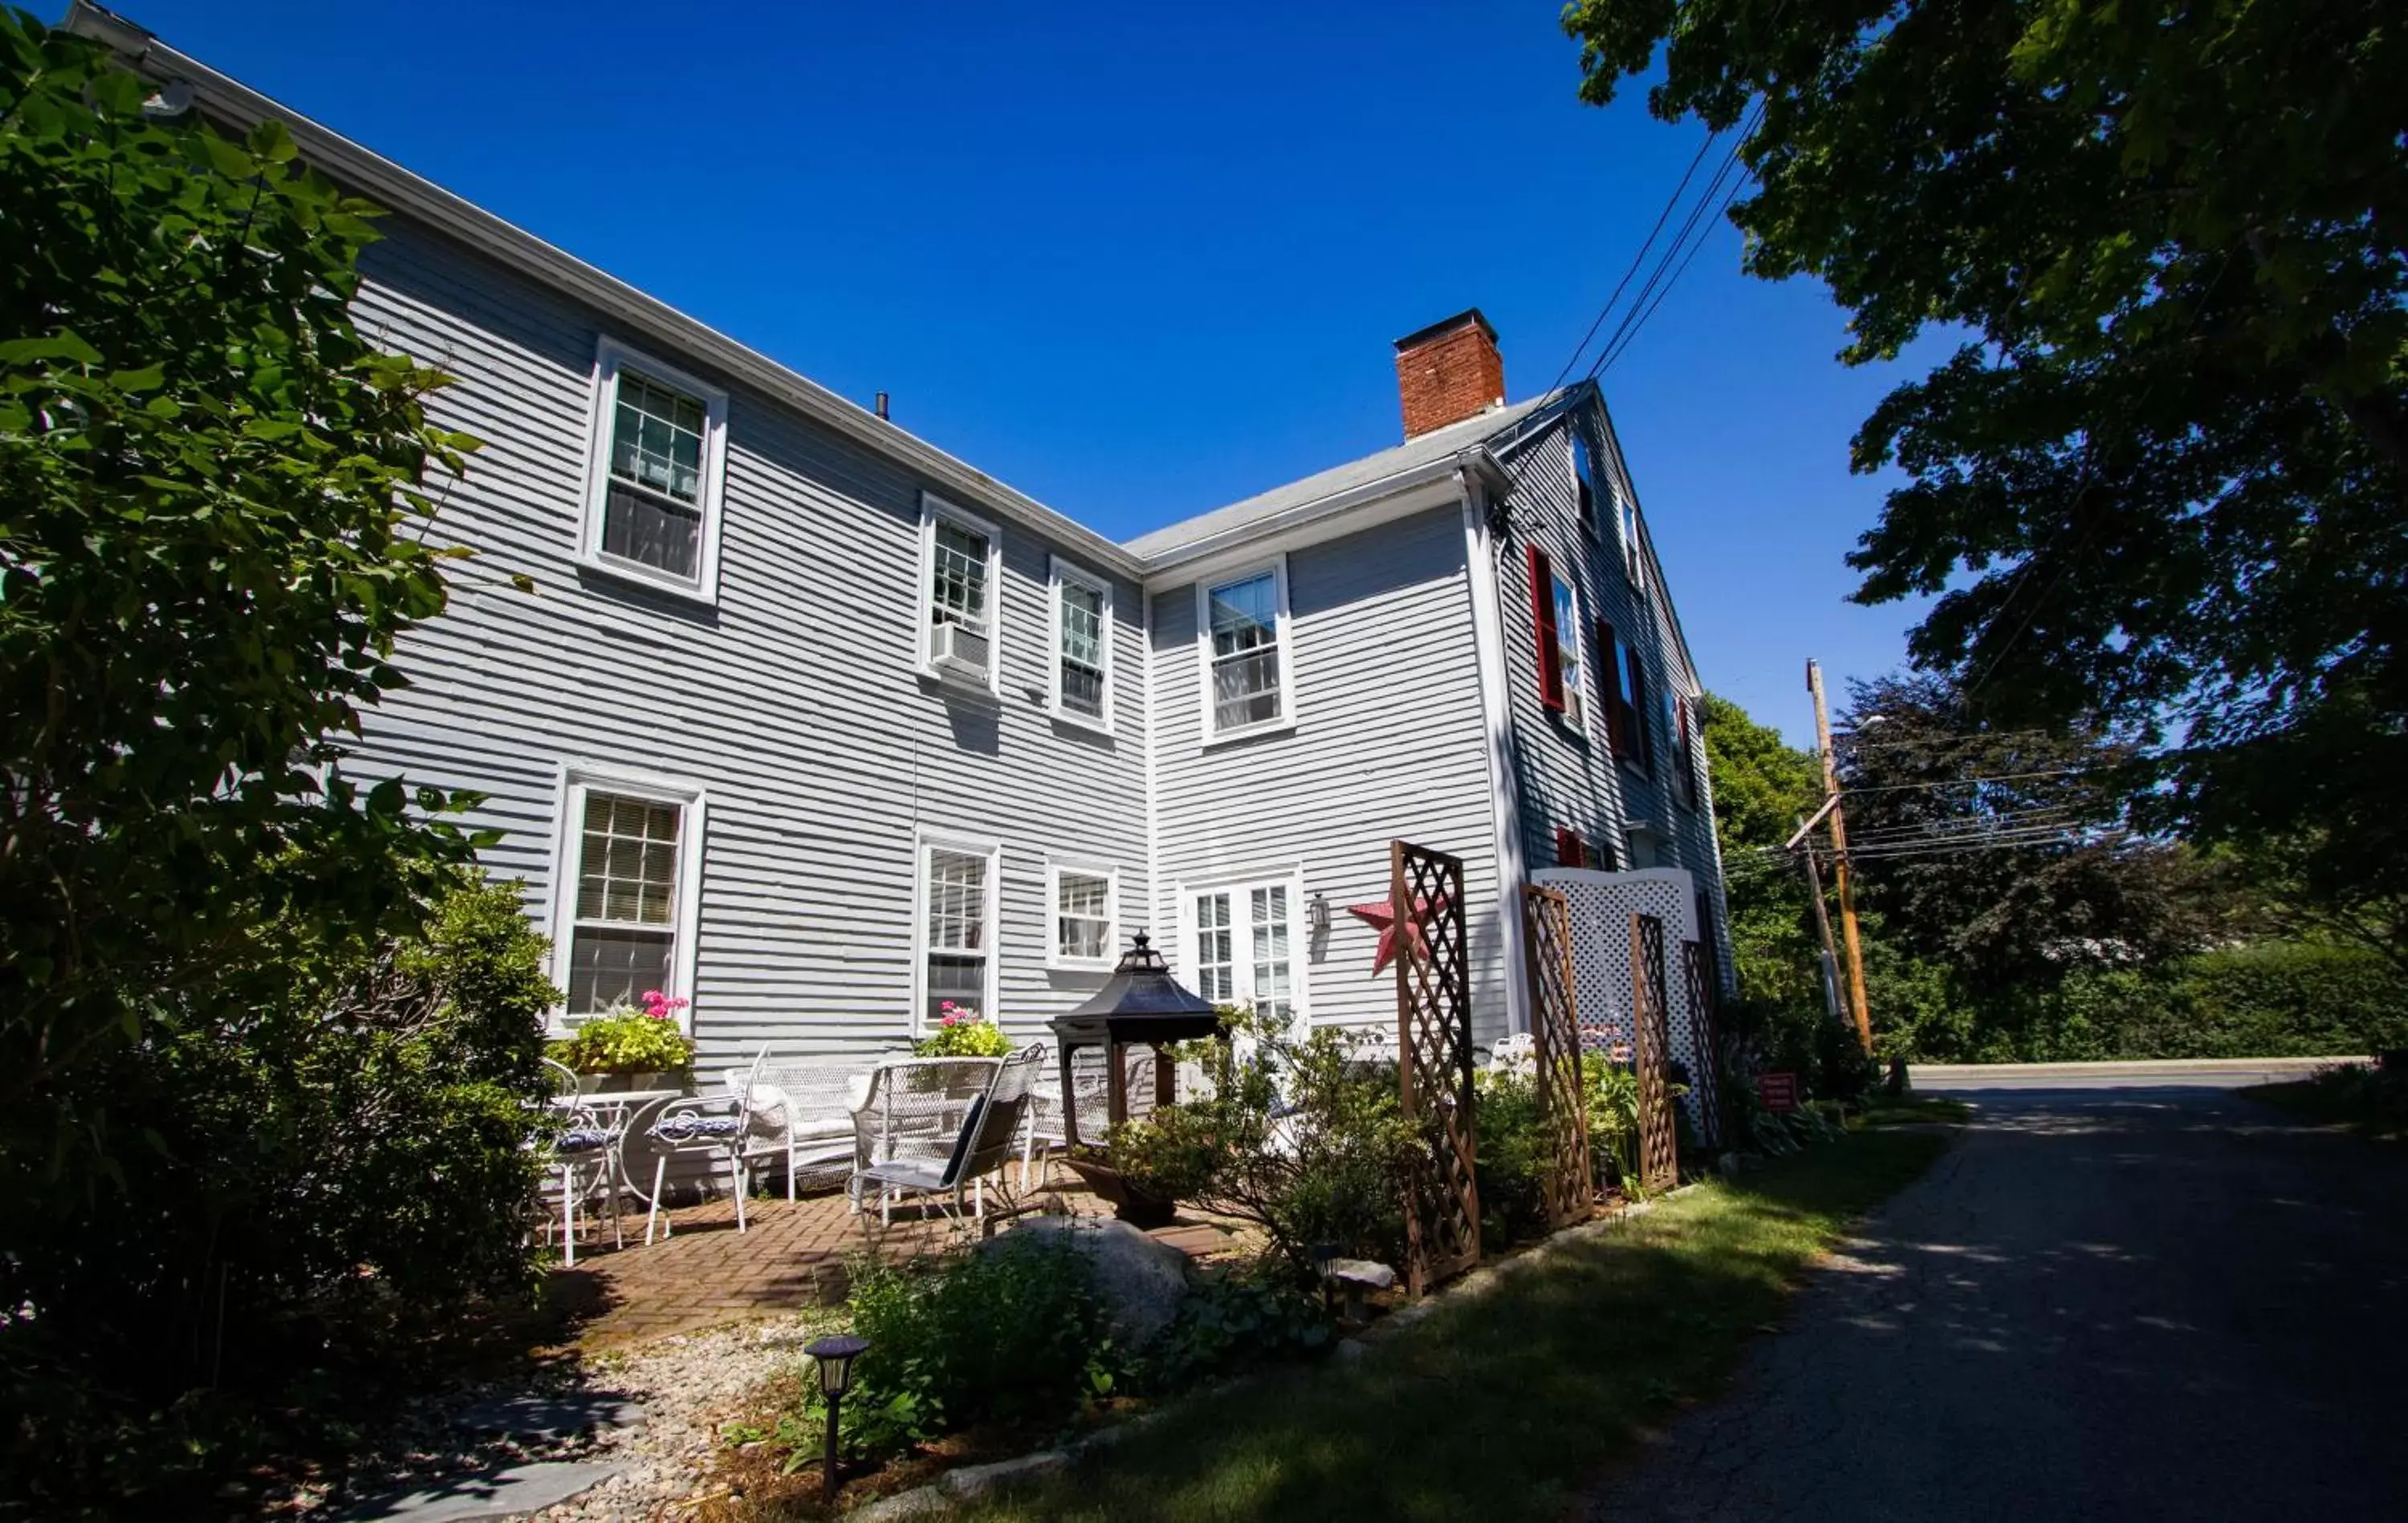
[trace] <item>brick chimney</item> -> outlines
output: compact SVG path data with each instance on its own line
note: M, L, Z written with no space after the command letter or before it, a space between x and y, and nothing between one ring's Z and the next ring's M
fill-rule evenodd
M1409 439L1470 418L1504 403L1502 363L1494 331L1482 313L1474 307L1397 340L1394 344L1405 435Z

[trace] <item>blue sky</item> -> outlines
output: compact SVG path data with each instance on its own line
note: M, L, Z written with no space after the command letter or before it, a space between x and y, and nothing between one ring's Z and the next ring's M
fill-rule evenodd
M1635 94L1602 111L1577 102L1577 54L1551 4L1155 7L494 5L118 0L125 13L172 44L857 400L891 391L897 422L1113 537L1125 537L1396 442L1400 432L1389 341L1470 305L1498 328L1512 397L1541 391L1563 366L1696 149L1701 129L1656 123ZM1819 655L1834 683L1899 663L1910 610L1852 607L1842 554L1877 513L1883 484L1847 473L1847 439L1899 372L1839 366L1842 317L1813 282L1770 285L1739 275L1739 235L1723 224L1604 383L1705 682L1800 741L1812 733L1801 665Z

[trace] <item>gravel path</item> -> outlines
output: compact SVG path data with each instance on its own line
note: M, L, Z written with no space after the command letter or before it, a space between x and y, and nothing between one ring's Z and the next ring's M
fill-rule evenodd
M2295 1523L2408 1516L2408 1446L2398 1440L2408 1343L2408 1149L2292 1124L2273 1112L2210 1087L2114 1088L1986 1090L1956 1150L1899 1196L1799 1298L1785 1331L1755 1348L1730 1398L1671 1422L1648 1458L1599 1490L1591 1519L1836 1520L2214 1519Z

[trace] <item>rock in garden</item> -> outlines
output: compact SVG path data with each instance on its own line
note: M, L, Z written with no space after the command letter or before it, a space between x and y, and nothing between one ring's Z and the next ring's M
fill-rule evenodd
M1012 1231L982 1245L984 1250L1034 1232L1066 1240L1089 1260L1116 1341L1127 1348L1142 1347L1172 1321L1188 1289L1188 1257L1175 1247L1157 1242L1127 1223L1112 1219L1039 1217L1023 1219Z

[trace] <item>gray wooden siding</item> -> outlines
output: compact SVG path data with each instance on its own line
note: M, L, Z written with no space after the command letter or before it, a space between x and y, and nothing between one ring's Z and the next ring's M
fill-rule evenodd
M1697 754L1698 804L1680 804L1671 789L1676 755L1650 697L1648 724L1654 775L1613 760L1601 705L1614 685L1595 642L1595 622L1601 618L1639 651L1652 694L1673 690L1672 682L1693 682L1665 611L1666 591L1654 572L1644 593L1631 582L1611 505L1602 505L1595 534L1581 525L1572 461L1573 430L1589 437L1608 473L1618 472L1619 454L1602 410L1590 395L1504 452L1504 463L1513 479L1510 533L1498 541L1498 576L1522 817L1519 833L1527 861L1535 867L1556 862L1555 830L1573 827L1607 853L1610 866L1661 865L1687 868L1713 898L1721 922L1721 887L1702 754ZM1537 638L1526 551L1535 543L1575 585L1581 603L1584 734L1544 709L1539 690ZM1633 820L1649 820L1672 837L1654 863L1635 862L1623 826Z
M1389 843L1398 836L1465 859L1477 1032L1484 1042L1502 1033L1506 1016L1497 920L1497 857L1461 507L1452 505L1288 555L1297 729L1291 733L1206 746L1194 583L1156 591L1152 598L1158 884L1155 920L1168 936L1179 923L1176 890L1301 867L1304 896L1324 895L1331 907L1328 934L1310 938L1303 968L1313 1019L1394 1030L1394 971L1371 975L1376 935L1345 906L1387 898ZM1182 973L1193 963L1190 947L1171 950Z
M1107 741L1056 724L1023 690L1047 686L1049 544L1003 522L1001 704L990 707L942 698L917 675L920 482L897 466L742 390L732 388L718 605L703 609L594 576L575 567L597 318L433 234L388 222L389 240L370 249L358 311L364 329L458 377L433 404L437 420L486 441L445 509L437 534L479 552L455 576L452 611L407 641L400 659L415 682L372 717L358 772L402 771L413 779L488 794L472 821L508 832L488 861L530 886L531 912L543 917L552 887L558 768L571 760L625 765L703 786L709 799L694 1001L703 1067L716 1067L765 1042L789 1052L867 1052L901 1042L909 1026L916 828L1001 840L1000 997L1006 1023L1025 1032L1091 993L1102 975L1048 973L1047 852L1117 862L1125 923L1146 905L1141 596L1125 579L1114 583L1117 738ZM690 356L655 354L660 362L696 370ZM535 578L532 595L509 585L514 573Z

